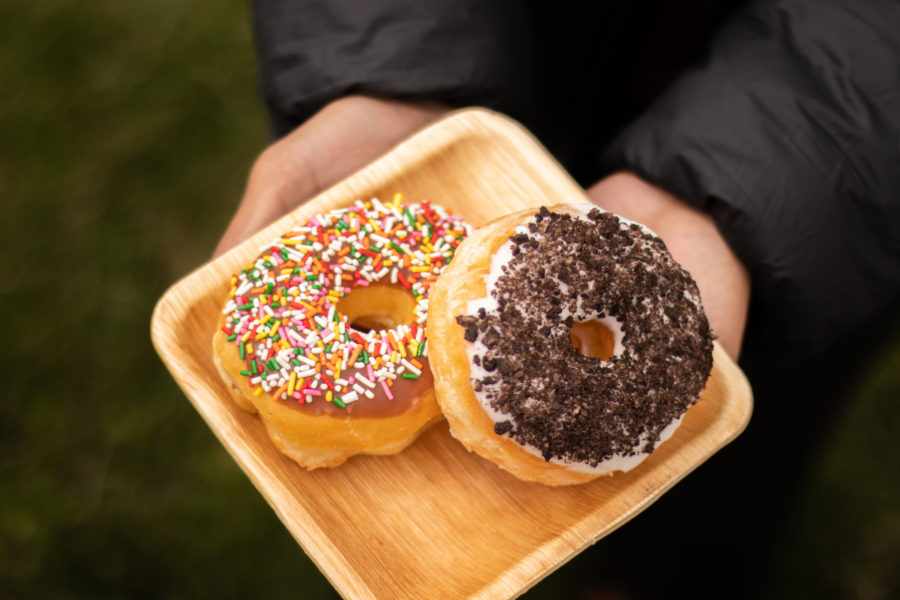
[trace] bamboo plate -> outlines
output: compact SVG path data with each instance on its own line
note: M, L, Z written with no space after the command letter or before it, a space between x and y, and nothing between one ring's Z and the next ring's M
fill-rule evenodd
M399 191L410 201L429 199L465 216L474 227L514 210L565 201L585 201L583 191L528 133L511 120L481 109L458 111L424 129L375 162L175 284L157 303L152 322L153 343L174 377L209 426L274 509L284 524L341 595L347 598L507 598L517 596L591 544L629 520L742 431L751 416L752 396L745 376L716 344L712 376L701 399L688 413L677 433L635 470L575 487L554 488L522 482L461 447L450 435L445 423L434 426L404 452L390 457L356 456L338 468L307 472L280 454L270 441L259 418L237 407L211 361L211 342L230 278L256 256L258 249L309 215L348 205L359 198L390 198Z

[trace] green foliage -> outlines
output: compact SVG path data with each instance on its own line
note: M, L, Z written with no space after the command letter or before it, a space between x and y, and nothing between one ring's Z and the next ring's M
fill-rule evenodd
M769 598L848 598L870 600L900 597L900 344L895 343L873 368L846 409L825 453L818 462L786 534L776 560L777 570Z
M6 369L0 419L0 597L245 597L264 579L269 595L330 597L334 593L176 387L149 343L149 322L154 303L172 282L206 260L235 208L251 161L266 142L266 126L257 92L249 19L245 3L191 2L13 2L0 3L0 125L0 229L5 249L0 255L0 298L9 339L0 350Z

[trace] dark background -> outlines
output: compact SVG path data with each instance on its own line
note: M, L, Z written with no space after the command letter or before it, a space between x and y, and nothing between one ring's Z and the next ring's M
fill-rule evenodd
M178 389L151 347L148 325L153 306L168 286L206 260L237 205L251 161L266 143L266 122L257 91L248 9L244 2L151 0L84 2L4 0L0 6L0 306L9 340L0 343L0 598L282 597L333 598L335 594ZM780 540L768 597L900 598L900 335L896 335L861 380L803 488L802 498ZM590 569L587 554L559 570L529 594L532 599L575 595L582 572Z

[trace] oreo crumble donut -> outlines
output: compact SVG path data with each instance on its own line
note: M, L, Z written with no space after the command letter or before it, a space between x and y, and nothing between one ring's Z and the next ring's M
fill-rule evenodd
M455 435L465 446L521 478L553 485L577 483L636 466L675 431L687 409L698 400L712 369L713 340L695 282L671 256L660 239L646 228L585 203L524 211L500 219L474 232L460 247L452 263L432 289L428 327L435 344L431 356L438 402Z
M401 451L442 415L435 400L425 327L431 286L450 261L457 246L469 231L468 225L439 206L424 202L402 206L400 194L386 204L374 199L313 217L269 244L249 266L231 278L231 289L213 343L213 359L239 407L259 413L277 449L308 469L335 466L355 454L389 454Z

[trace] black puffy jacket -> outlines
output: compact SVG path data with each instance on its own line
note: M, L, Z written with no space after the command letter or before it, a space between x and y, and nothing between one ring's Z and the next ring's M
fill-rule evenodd
M900 2L889 0L788 0L756 2L744 7L700 0L602 3L459 0L256 0L254 14L263 90L276 136L285 133L335 97L351 93L489 107L508 113L528 126L584 186L615 169L627 168L713 215L724 237L752 272L753 290L749 334L780 359L821 351L900 298Z

